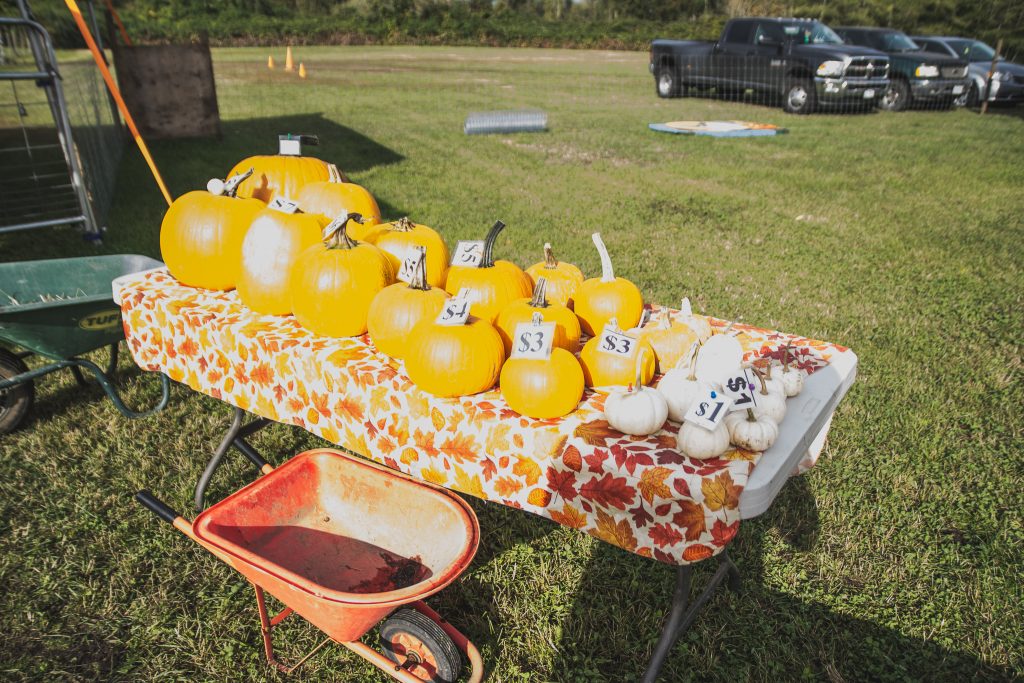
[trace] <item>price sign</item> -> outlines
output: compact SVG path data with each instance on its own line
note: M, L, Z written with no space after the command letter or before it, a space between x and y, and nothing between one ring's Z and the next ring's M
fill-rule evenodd
M455 326L465 324L469 316L472 303L470 293L466 290L462 288L456 296L451 298L442 309L435 321L440 325Z
M602 330L598 344L598 350L607 353L614 355L627 357L632 355L635 351L637 340L621 332L606 327Z
M546 360L551 357L556 324L552 322L539 323L526 322L517 324L514 332L511 358Z
M291 200L283 197L275 197L268 206L272 209L288 214L293 214L297 212L299 208L297 202Z
M718 391L711 390L706 394L698 399L684 417L685 421L708 430L713 431L722 421L730 411L733 401L730 397Z
M756 406L754 377L749 369L743 369L741 373L735 373L723 381L722 393L729 397L733 400L733 404L730 408L730 412L752 408Z
M404 258L397 274L397 279L403 282L410 283L413 279L417 270L418 270L421 259L425 259L425 252L417 250L411 255Z
M458 241L456 248L455 253L451 261L452 265L471 267L478 267L483 260L484 241L479 240L473 241Z

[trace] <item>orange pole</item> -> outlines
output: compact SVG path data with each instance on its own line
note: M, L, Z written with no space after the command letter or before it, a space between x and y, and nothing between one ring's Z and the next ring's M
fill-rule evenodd
M168 205L172 204L172 199L146 144L142 138L114 80L75 0L64 0L67 6L71 12L76 23L91 52L105 82L133 136L135 141L148 165Z
M129 46L133 45L120 18L113 5L112 0L106 0L106 5L113 19L119 30L125 45Z

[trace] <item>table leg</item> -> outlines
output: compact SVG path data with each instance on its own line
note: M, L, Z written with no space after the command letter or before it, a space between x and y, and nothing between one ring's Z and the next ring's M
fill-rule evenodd
M692 565L682 565L677 568L676 581L672 604L661 634L641 683L655 683L666 658L677 640L692 624L700 610L708 603L720 584L727 579L730 590L738 590L740 586L740 574L728 555L728 551L724 550L718 557L718 566L707 586L688 609L692 570Z
M205 468L196 485L194 501L196 512L202 511L205 505L205 492L215 471L218 469L225 454L233 446L242 452L257 468L261 468L267 463L254 448L244 438L269 425L271 421L264 418L260 418L248 424L243 426L245 411L236 407L234 411L231 425Z

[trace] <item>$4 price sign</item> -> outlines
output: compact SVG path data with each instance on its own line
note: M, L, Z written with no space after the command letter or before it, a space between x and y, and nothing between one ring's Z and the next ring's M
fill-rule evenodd
M518 323L515 329L511 354L511 358L546 360L551 357L556 324L552 322L537 323L531 322Z
M449 326L453 326L464 325L468 319L472 303L470 294L467 290L463 289L455 296L448 300L436 319L437 324Z
M478 267L483 259L484 241L479 240L473 241L458 241L456 248L455 253L451 261L452 265L471 267Z
M709 390L708 393L698 399L684 417L684 420L702 428L712 431L719 425L728 413L733 403L733 399L719 391Z
M606 327L602 330L598 344L598 350L614 355L630 357L634 352L636 347L636 339L618 331Z
M750 370L743 368L742 373L726 378L723 384L722 393L729 397L734 401L730 408L730 412L756 407L755 388L754 380L751 375Z

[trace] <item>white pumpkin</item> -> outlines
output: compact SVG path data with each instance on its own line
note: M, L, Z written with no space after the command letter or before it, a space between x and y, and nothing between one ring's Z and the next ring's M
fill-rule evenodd
M785 416L786 412L786 395L780 391L776 392L768 390L765 376L760 372L755 370L755 374L760 381L761 387L755 396L756 406L754 409L755 415L767 417L777 424L781 423Z
M668 417L668 405L665 398L659 390L642 385L643 356L648 351L642 347L637 355L636 383L629 385L627 390L614 390L605 401L605 417L610 426L626 434L644 436L652 434L660 430Z
M729 414L724 421L729 432L731 444L749 451L761 452L766 450L772 446L778 437L779 431L778 425L772 420L766 417L759 417L749 408L745 411L738 411Z
M668 418L676 422L682 422L684 416L690 409L697 398L707 393L709 387L696 379L694 372L694 361L697 353L698 345L694 344L691 348L688 361L682 360L662 377L657 385L657 390L661 392L666 401L668 409Z
M727 334L716 334L703 343L697 356L694 372L697 379L712 386L720 386L725 379L741 373L743 354L742 346L734 336Z
M730 438L728 429L723 421L712 431L688 422L683 423L677 435L677 450L685 455L695 459L704 460L718 457L724 454L729 448Z
M697 335L699 341L702 343L708 340L712 334L712 329L709 322L706 317L695 315L688 297L683 297L679 314L676 317L676 321L686 325Z
M803 390L804 384L804 373L800 370L789 367L789 355L790 345L787 345L784 350L784 359L781 374L778 376L781 381L785 395L790 398L796 396Z

